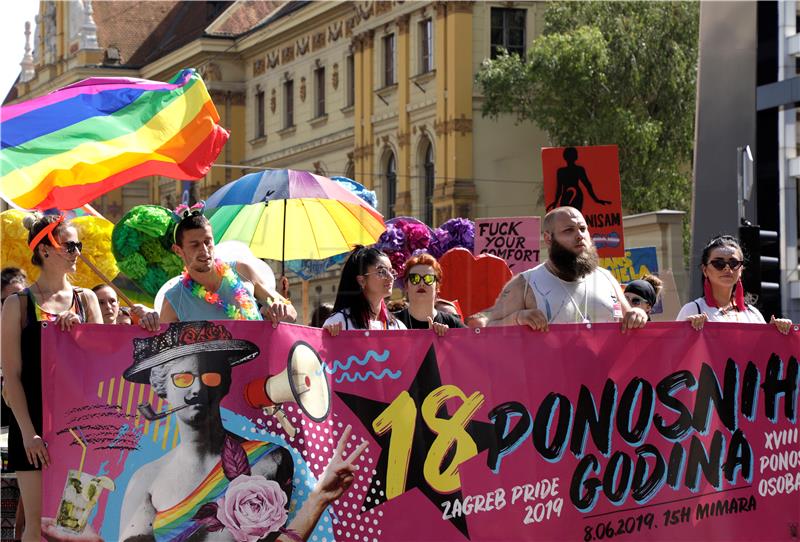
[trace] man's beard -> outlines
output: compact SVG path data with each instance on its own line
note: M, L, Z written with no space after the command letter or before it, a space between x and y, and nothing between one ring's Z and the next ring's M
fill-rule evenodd
M582 254L576 254L561 244L553 237L550 249L549 258L557 271L559 277L566 281L573 281L590 274L599 266L599 258L595 247L592 243Z

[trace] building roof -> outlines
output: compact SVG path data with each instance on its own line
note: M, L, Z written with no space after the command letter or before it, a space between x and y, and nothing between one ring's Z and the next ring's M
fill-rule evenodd
M108 0L97 0L92 3L97 30L98 43L103 50L112 47L119 49L121 66L139 68L205 35L207 27L235 2L227 1L182 2L175 0L138 0L123 2Z
M289 0L277 9L264 20L250 29L249 32L252 32L264 27L296 12L310 4L312 0Z
M206 30L207 34L215 36L235 37L243 34L266 19L274 12L285 4L288 0L236 0L224 13L208 26Z

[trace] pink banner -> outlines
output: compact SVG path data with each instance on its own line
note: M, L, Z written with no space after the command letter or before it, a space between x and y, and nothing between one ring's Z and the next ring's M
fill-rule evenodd
M154 336L132 327L85 325L68 334L49 327L43 333L45 435L53 463L45 472L43 514L88 538L96 531L105 541L154 536L156 540L206 539L269 540L288 530L287 540L539 540L797 540L800 519L800 444L797 418L799 333L783 336L767 325L708 324L701 333L682 323L654 323L624 336L617 325L555 325L545 334L523 328L453 329L440 339L431 331L379 332L350 331L333 338L320 330L283 324L276 329L259 322L182 323ZM280 402L286 419L256 407L266 405ZM350 459L357 468L351 479L342 464ZM148 422L144 417L174 409L168 416ZM363 439L369 446L359 457L357 447ZM341 440L348 424L353 434ZM340 441L343 455L333 453Z

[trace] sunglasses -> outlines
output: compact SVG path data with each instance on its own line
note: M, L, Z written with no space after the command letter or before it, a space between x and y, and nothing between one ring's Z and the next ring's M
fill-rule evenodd
M379 278L384 279L390 279L388 278L396 279L398 275L397 276L397 272L392 269L384 268L383 267L373 272L365 273L362 276L366 276L374 274L378 276Z
M179 388L189 388L194 382L197 376L192 373L188 372L184 372L180 373L175 373L170 376L174 385ZM205 372L200 375L200 379L203 384L209 387L216 387L220 385L223 376L217 372Z
M83 246L82 242L67 241L61 243L61 246L67 253L72 254L76 252L82 252L82 248Z
M409 283L413 285L418 285L421 281L430 286L437 282L437 277L433 274L427 274L421 275L417 273L410 273L408 277Z
M731 259L727 260L721 259L714 259L709 262L709 264L719 271L723 271L727 265L733 271L734 271L742 266L744 262L740 260L736 259Z

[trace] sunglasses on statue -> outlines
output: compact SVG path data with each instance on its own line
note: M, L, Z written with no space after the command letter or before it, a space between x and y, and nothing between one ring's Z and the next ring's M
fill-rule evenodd
M714 259L709 262L716 270L720 271L724 270L727 265L733 271L734 271L742 266L744 262L740 260L736 259L731 259L727 260L721 259Z
M82 246L83 248L82 242L67 241L61 243L61 246L67 253L72 254L76 252L82 252Z
M437 282L437 277L433 274L428 274L422 275L415 273L411 273L408 277L409 283L413 285L418 285L421 281L430 286Z
M174 385L179 388L188 388L193 384L197 376L192 373L186 372L175 373L170 376ZM216 372L205 372L200 375L200 379L203 384L209 387L215 387L220 385L222 378L221 374Z

